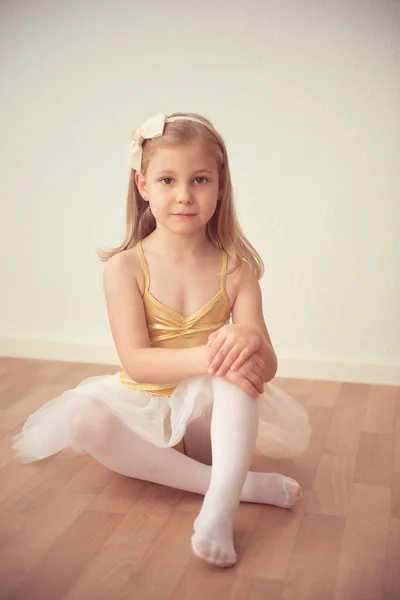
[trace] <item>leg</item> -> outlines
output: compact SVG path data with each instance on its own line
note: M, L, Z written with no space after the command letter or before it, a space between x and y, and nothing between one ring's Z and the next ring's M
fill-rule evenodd
M258 472L247 472L246 479L241 494L241 502L253 502L277 506L283 508L293 508L298 502L302 496L299 484L294 480L278 473ZM188 426L185 438L185 450L186 454L196 461L208 465L212 465L212 452L210 432L213 406L211 404L205 412L204 416L191 422ZM204 495L205 491L200 492Z
M192 539L192 546L194 554L210 563L220 566L229 566L237 562L233 544L233 524L250 464L258 428L258 404L240 388L222 379L213 378L214 403L211 423L212 467L210 486L206 494L202 508L195 524L195 533Z
M209 487L211 476L211 467L169 448L159 448L143 440L128 428L101 403L91 398L79 398L71 407L69 413L69 430L74 443L83 449L111 470L126 476L136 478L187 491L204 495ZM248 473L241 495L241 501L275 505L290 508L296 503L294 497L292 503L287 503L288 492L283 484L271 494L271 484L270 477L277 474Z
M74 444L80 447L110 469L123 475L195 493L204 494L209 485L210 477L210 467L194 460L171 448L159 448L141 438L128 428L124 423L99 401L89 397L84 397L76 400L70 408L68 419L69 431Z

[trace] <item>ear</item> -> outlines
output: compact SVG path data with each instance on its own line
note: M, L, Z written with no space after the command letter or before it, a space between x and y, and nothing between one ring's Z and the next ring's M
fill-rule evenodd
M146 182L145 176L141 173L136 171L135 176L135 182L141 196L142 196L143 200L148 201L148 196Z

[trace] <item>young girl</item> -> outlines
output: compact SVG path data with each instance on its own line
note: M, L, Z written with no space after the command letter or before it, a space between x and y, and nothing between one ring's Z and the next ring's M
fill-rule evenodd
M294 508L301 495L299 483L280 474L249 472L252 454L276 457L292 456L306 450L310 433L307 413L299 403L267 383L276 375L277 360L263 317L259 282L263 272L263 261L241 231L235 215L228 157L223 139L208 120L196 114L177 113L167 117L160 113L132 132L126 239L119 248L103 253L105 294L111 330L122 366L116 375L90 378L45 405L29 417L14 446L20 457L27 461L42 459L67 447L86 452L120 474L205 495L200 513L195 522L191 548L196 556L223 568L237 562L233 542L233 523L240 501L270 504L286 508Z

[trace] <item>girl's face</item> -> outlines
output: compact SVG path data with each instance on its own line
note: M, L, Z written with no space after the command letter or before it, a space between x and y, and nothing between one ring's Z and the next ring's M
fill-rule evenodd
M219 191L219 175L216 158L204 144L197 142L193 142L182 145L166 147L156 150L151 159L145 176L136 172L136 183L143 198L149 201L152 213L158 224L174 232L187 234L205 230L216 209Z

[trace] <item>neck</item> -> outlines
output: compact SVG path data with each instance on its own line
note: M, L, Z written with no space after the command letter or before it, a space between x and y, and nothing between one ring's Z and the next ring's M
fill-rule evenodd
M154 249L158 250L161 252L179 256L193 256L204 255L209 249L212 244L208 238L205 229L188 235L184 235L176 233L159 226L156 229L148 238Z

